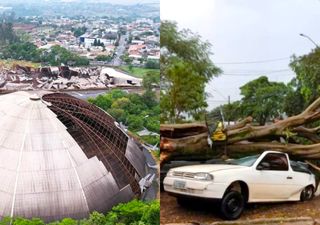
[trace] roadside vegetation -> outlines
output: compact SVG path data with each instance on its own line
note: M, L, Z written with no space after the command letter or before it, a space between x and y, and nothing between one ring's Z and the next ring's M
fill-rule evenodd
M141 95L134 93L128 93L122 90L115 89L105 94L97 96L96 98L90 98L87 100L91 103L96 105L107 112L112 116L119 122L127 126L129 130L135 134L145 128L152 132L159 133L160 125L160 109L159 102L156 96L156 93L153 89L154 86L159 84L159 76L155 73L149 73L144 77L143 84L145 90L143 94ZM141 138L146 142L153 145L159 143L159 137L151 135L149 136L142 136Z
M95 212L90 214L89 218L81 220L75 220L70 218L66 218L62 220L49 223L46 225L116 225L156 225L160 224L160 204L159 200L155 200L150 202L145 202L137 200L132 201L127 203L122 203L118 205L113 207L112 210L105 215L101 213ZM7 216L0 221L0 225L45 225L45 222L38 218L28 219L20 218L16 218L12 219Z
M152 69L141 67L135 67L131 65L127 65L125 66L120 66L119 69L123 70L123 71L128 73L138 78L142 78L148 74L153 73L157 73L159 77L160 71L160 69Z

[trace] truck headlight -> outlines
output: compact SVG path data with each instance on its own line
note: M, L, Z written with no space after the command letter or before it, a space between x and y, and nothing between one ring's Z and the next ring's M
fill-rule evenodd
M208 173L203 173L204 172L200 173L195 173L194 178L195 179L201 180L205 180L210 181L214 179L213 175L212 175Z
M173 170L171 169L167 172L166 176L170 177L173 176Z

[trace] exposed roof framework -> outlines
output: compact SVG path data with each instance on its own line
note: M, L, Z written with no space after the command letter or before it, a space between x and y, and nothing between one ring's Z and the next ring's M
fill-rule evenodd
M0 214L0 218L6 216L21 216L27 218L38 217L48 222L68 217L78 219L86 217L94 210L104 212L112 208L115 204L128 201L141 193L138 182L146 175L145 163L145 157L133 140L117 127L113 118L100 109L83 101L65 94L45 94L40 98L26 92L17 92L0 96Z
M51 103L50 109L57 115L59 120L67 127L68 131L81 147L88 158L96 156L101 160L109 171L111 171L120 189L124 187L129 183L132 189L136 195L140 195L141 191L138 182L135 178L135 174L136 170L125 156L128 139L127 135L120 130L115 124L115 120L111 117L107 116L105 112L93 105L69 95L60 93L55 93L53 94L47 94L42 97L44 100Z

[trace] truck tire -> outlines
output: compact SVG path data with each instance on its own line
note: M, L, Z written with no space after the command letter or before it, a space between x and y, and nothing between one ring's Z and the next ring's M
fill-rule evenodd
M245 200L241 193L237 191L231 191L227 193L226 193L222 199L221 201L220 210L223 218L229 220L233 220L238 219L241 215L244 209L245 204Z
M303 203L303 201L307 201L311 200L314 196L314 190L313 186L310 185L306 187L302 190L300 197L300 199Z

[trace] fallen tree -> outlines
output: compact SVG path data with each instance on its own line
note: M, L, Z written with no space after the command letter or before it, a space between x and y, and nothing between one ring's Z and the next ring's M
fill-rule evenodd
M224 132L227 137L224 145L220 144L220 148L224 148L224 154L245 153L261 152L265 150L276 150L286 152L300 159L320 159L320 126L312 128L312 124L320 119L320 97L300 114L269 124L262 126L258 126L254 125L252 117L248 117L234 125L225 127ZM213 151L208 144L208 130L199 129L200 124L190 124L186 125L179 125L179 129L175 129L178 125L169 125L161 126L160 130L161 136L161 163L170 159L172 155L197 154L202 154L210 149ZM168 138L168 129L171 132Z

